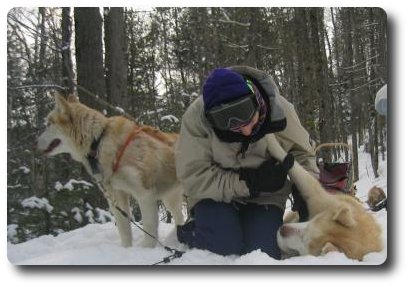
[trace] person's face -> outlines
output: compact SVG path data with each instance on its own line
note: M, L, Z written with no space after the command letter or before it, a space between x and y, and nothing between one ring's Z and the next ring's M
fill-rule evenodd
M259 118L259 112L256 112L254 116L248 124L241 126L231 130L236 133L240 133L245 136L250 136L254 127L258 122Z

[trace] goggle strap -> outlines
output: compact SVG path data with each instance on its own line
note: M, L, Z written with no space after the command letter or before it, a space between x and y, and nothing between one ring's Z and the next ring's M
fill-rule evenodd
M247 85L249 89L250 89L253 94L255 94L253 87L253 83L249 80L246 80Z

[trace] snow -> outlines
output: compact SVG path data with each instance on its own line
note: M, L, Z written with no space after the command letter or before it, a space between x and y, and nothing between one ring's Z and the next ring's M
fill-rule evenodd
M7 225L7 239L11 241L16 240L17 238L17 231L18 225L16 224L9 224L11 225Z
M167 115L162 117L161 116L161 121L170 121L172 123L178 123L179 121L179 119L173 115Z
M67 183L63 185L61 182L57 181L54 186L55 190L59 191L63 189L70 190L68 191L73 191L74 189L74 184L80 184L84 185L81 187L84 189L88 189L88 188L93 186L94 185L86 181L82 180L70 179Z
M162 108L160 108L154 111L148 111L144 114L147 115L153 115L154 114L163 112L165 110Z
M96 222L101 223L105 223L110 221L114 222L115 221L113 215L107 211L99 208L96 208L97 217L95 217Z
M103 224L91 224L73 231L62 233L57 236L47 235L18 244L7 243L8 258L11 263L19 265L150 265L158 262L171 254L159 244L154 248L144 248L139 245L143 238L143 234L136 226L132 226L133 234L133 246L129 248L121 247L115 224L111 221ZM387 211L384 209L378 212L372 212L383 229L384 250L380 252L367 254L362 262L349 259L342 253L333 252L320 257L308 256L302 256L294 257L283 260L275 260L259 250L250 253L242 256L221 256L207 251L196 249L189 249L177 241L175 228L172 224L160 223L159 231L159 240L162 244L185 252L181 258L174 259L166 265L379 265L384 263L387 258ZM360 181L356 182L358 191L357 196L363 203L366 199L368 190L374 185L379 185L388 195L387 186L387 161L380 161L380 177L374 178L371 171L370 156L361 149L359 156L359 163ZM38 201L38 198L27 202L33 205L46 205L45 201ZM9 227L12 235L13 227ZM105 214L100 217L110 217ZM78 221L82 221L80 214Z
M19 170L20 170L25 174L27 174L31 172L32 171L28 168L24 166L20 167L19 166Z
M77 207L74 208L70 211L74 214L73 218L79 223L82 223L83 222L83 218L82 218L80 209Z
M27 198L22 201L21 204L24 208L32 208L32 209L36 208L40 209L44 209L50 213L51 213L54 208L50 205L48 200L45 198L39 198L35 196L29 198Z
M119 113L124 114L125 114L125 110L121 107L117 106L115 108Z

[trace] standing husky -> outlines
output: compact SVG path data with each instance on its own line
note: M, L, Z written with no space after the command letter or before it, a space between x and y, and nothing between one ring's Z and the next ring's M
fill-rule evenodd
M292 168L289 171L289 176L295 184L306 202L308 207L310 219L308 222L300 223L292 223L284 224L277 232L278 245L284 253L296 252L300 255L304 255L309 254L317 256L332 251L338 251L343 253L348 257L352 259L362 260L367 253L382 251L381 229L375 219L364 208L357 200L350 196L341 194L333 195L326 192L318 181L301 166L295 161ZM292 159L288 157L273 134L270 134L265 136L270 154L275 158L282 162L292 162Z
M158 230L158 211L157 200L162 200L172 215L176 225L181 225L183 221L182 208L182 187L178 181L176 176L174 156L174 144L177 139L177 134L168 134L147 126L139 126L124 117L119 116L108 118L102 114L80 103L75 96L70 95L67 100L60 95L55 95L55 109L48 114L46 130L39 136L36 147L48 156L64 153L69 153L74 160L81 162L103 190L116 221L121 240L122 246L127 247L132 246L132 239L130 221L129 196L133 196L138 201L141 211L144 230L154 237L146 235L142 243L143 247L155 247ZM123 212L128 213L126 218Z

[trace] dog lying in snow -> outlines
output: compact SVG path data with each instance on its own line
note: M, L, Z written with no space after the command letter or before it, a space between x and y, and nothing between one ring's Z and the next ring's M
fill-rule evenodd
M174 219L175 224L179 225L183 224L182 205L182 187L177 179L176 174L174 156L174 144L177 140L178 134L165 133L148 126L139 126L135 123L123 117L119 116L108 118L99 112L80 103L75 96L70 95L67 100L60 95L55 95L55 109L47 116L47 127L37 140L37 148L49 156L64 153L70 154L73 159L83 164L86 169L102 187L112 212L115 218L122 246L127 247L132 245L132 239L130 221L129 197L133 196L138 201L141 211L144 230L157 239L158 233L158 200L162 200ZM144 235L143 246L152 247L156 245L156 240L148 235Z
M291 223L285 224L279 229L277 234L278 244L280 248L284 253L304 255L310 254L316 256L325 254L331 251L338 251L343 253L348 257L352 259L362 260L366 253L382 251L381 229L376 221L373 217L357 200L350 196L341 194L331 195L324 190L319 182L295 161L293 166L289 171L289 176L296 186L307 203L310 218L308 222L300 223ZM265 136L270 154L275 158L282 162L286 158L286 153L277 141L276 137L272 133Z

